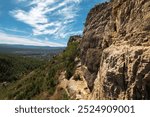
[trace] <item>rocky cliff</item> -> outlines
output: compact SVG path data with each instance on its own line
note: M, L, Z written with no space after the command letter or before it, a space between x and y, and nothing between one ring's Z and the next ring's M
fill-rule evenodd
M72 99L150 99L150 1L148 0L110 0L112 1L101 4L95 6L89 13L86 20L83 35L80 44L80 57L77 59L79 60L74 75L70 78L69 82L65 87ZM74 79L78 76L78 80Z

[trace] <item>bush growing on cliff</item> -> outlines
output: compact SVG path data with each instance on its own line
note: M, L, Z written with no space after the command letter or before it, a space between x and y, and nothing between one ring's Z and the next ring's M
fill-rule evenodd
M63 58L65 62L66 76L67 79L71 79L69 78L73 75L75 68L75 66L76 64L74 60L78 55L78 48L79 42L73 42L69 44L65 52L64 51L64 55Z

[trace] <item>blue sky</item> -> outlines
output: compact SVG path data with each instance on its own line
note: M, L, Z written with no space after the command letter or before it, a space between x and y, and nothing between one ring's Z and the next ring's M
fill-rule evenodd
M83 29L84 27L83 23L84 24L87 14L92 7L97 4L105 1L107 0L0 0L0 43L3 44L21 44L26 45L47 46L66 46L68 40L71 35L82 34Z

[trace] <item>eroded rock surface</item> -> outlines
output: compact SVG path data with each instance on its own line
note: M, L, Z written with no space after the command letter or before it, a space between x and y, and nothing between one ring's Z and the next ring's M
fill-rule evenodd
M84 75L90 89L92 93L89 97L89 99L150 99L150 38L150 0L113 0L110 2L101 4L94 7L90 12L87 17L84 30L83 37L80 47L81 51L81 63L87 67L87 71Z

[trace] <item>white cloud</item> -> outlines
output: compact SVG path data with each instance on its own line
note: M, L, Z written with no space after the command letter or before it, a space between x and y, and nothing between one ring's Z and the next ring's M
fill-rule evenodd
M3 44L21 44L28 45L43 46L47 46L56 47L61 46L59 47L64 47L65 45L57 43L51 42L48 41L48 39L44 40L43 41L38 39L32 38L28 39L30 38L18 36L14 35L12 35L2 32L0 32L0 36L1 34L0 39L0 43Z
M26 0L17 0L17 2L24 2L28 0Z
M0 27L0 30L8 31L18 33L24 34L28 34L28 32L24 31L14 28L6 28Z
M65 7L59 10L58 11L56 14L62 16L66 22L67 21L68 21L75 18L77 15L77 10L74 5L70 5L70 6Z
M29 2L28 0L28 4L29 10L27 11L19 9L17 10L11 11L12 16L16 18L16 19L25 23L29 25L33 28L33 35L51 35L55 37L58 37L58 33L61 38L65 38L64 34L65 35L68 35L69 32L68 31L72 27L71 23L73 23L73 22L77 16L77 14L79 10L79 8L77 8L78 4L82 1L80 0L32 0ZM25 0L19 0L20 2ZM65 29L65 30L62 29L66 28ZM68 30L66 30L67 28Z

